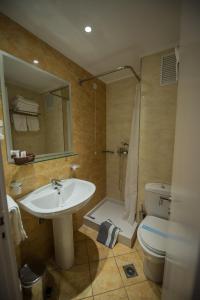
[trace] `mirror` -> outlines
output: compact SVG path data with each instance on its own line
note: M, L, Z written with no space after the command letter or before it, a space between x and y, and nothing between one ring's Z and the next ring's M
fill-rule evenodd
M40 69L36 66L23 61L6 53L1 52L1 79L2 95L4 118L6 138L8 158L8 162L13 162L11 155L11 150L16 150L25 151L36 155L35 161L38 161L73 155L72 149L71 128L71 112L70 107L71 103L70 94L70 84L66 81Z

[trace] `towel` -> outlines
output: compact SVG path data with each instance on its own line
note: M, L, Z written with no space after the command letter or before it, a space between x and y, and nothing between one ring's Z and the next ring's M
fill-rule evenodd
M36 273L32 271L29 265L25 264L19 271L19 274L23 287L28 287L32 286L32 284L37 282L40 278L40 276L36 274Z
M13 114L13 119L14 127L16 131L21 131L23 132L27 131L27 123L26 116L17 114Z
M32 116L27 116L27 120L28 130L31 131L38 131L40 130L39 121L38 117Z
M21 241L25 240L27 237L27 235L25 231L22 223L20 211L18 206L16 202L8 195L7 196L7 200L8 208L10 215L10 220L12 231L13 238L16 245L19 245Z
M15 109L17 110L30 112L37 113L39 109L39 104L33 101L26 99L22 96L18 95L15 99L13 103Z
M110 248L113 248L115 245L117 241L118 235L120 231L120 228L119 228L112 223L112 221L108 219L108 220L100 224L99 231L97 238L97 241L101 243Z

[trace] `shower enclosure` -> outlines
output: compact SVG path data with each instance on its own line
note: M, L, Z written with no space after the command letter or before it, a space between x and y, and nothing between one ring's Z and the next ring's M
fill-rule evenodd
M107 196L94 208L84 216L84 223L98 230L99 225L104 221L109 219L121 229L119 236L119 241L129 246L131 246L135 238L137 224L135 221L135 216L137 196L138 151L139 129L139 119L140 99L139 92L140 86L136 84L140 77L134 77L129 75L128 77L111 83L107 85L107 105L106 109L107 117L107 143L105 153L107 160ZM82 85L86 81L86 79L81 81ZM118 68L117 71L122 70Z

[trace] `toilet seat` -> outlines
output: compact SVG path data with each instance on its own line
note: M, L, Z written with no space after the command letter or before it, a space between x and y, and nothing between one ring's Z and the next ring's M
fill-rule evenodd
M138 239L142 247L143 248L152 255L158 257L162 257L164 258L166 254L166 242L168 234L168 222L167 220L152 216L146 216L139 226L138 231L137 230Z

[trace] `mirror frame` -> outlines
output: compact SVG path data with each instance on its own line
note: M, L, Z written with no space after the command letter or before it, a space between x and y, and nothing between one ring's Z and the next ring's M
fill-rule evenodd
M0 76L1 92L1 96L3 113L5 138L6 145L7 151L7 158L9 163L14 163L14 159L13 158L12 159L9 151L13 149L12 144L12 139L10 121L10 117L8 101L7 96L5 80L4 65L4 56L6 56L16 60L31 67L40 72L45 73L55 78L59 79L58 77L32 64L14 56L6 52L0 50ZM55 159L59 158L73 156L78 154L74 152L73 153L72 126L72 114L71 105L72 101L71 92L71 84L67 81L65 79L59 78L67 82L65 83L69 85L69 94L70 100L68 103L69 114L68 127L67 133L69 142L69 151L60 152L56 153L52 153L36 155L35 159L32 163Z

